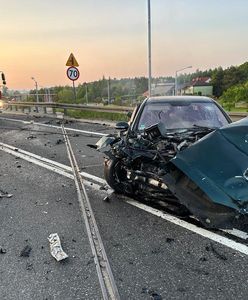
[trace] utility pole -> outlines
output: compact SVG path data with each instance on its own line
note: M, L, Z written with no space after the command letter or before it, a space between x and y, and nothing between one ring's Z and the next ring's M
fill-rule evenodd
M108 83L108 104L110 104L110 78L109 76Z
M152 74L151 67L151 13L150 0L148 0L148 89L149 97L151 97L151 85L152 77L151 72Z
M88 93L87 82L85 82L86 94L86 105L88 105Z
M48 102L52 102L51 101L50 88L47 88L48 100Z

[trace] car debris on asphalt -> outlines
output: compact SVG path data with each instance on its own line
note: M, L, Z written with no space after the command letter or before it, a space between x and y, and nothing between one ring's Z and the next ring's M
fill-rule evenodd
M1 247L0 250L0 254L6 254L7 250L6 249Z
M27 137L27 140L36 139L37 137L33 135L31 135Z
M52 233L54 234L50 234L48 238L50 245L50 252L53 257L58 261L64 260L64 259L68 258L68 255L64 252L62 248L60 239L58 234L56 233Z
M62 144L65 142L61 139L58 139L55 144L57 145Z
M0 189L0 198L10 198L14 195L13 194L9 194L9 193Z
M154 290L146 288L142 288L142 292L140 293L145 294L146 294L150 295L151 299L156 300L162 300L162 296L155 292Z
M20 257L29 257L30 255L30 251L31 253L32 247L30 245L26 245L23 249L20 254Z
M110 201L110 198L107 196L103 198L103 201L108 202Z
M26 265L26 270L33 270L33 263L29 263L29 261Z
M205 247L206 251L211 251L218 259L226 261L227 259L227 257L223 254L217 251L215 247L214 247L212 243L210 243L210 246L207 246Z

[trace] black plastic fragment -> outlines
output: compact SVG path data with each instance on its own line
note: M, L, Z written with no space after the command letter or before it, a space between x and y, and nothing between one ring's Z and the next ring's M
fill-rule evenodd
M201 262L206 262L207 260L207 258L203 257L202 257L198 260Z
M37 137L33 135L31 135L27 137L27 140L36 139Z
M26 245L23 249L20 254L21 257L29 257L30 255L30 253L32 249L32 247L28 245Z
M211 242L210 246L206 246L205 248L207 251L211 251L217 258L225 261L226 259L227 261L227 257L224 255L218 252L214 247L212 243Z
M63 144L65 142L61 139L59 139L56 141L56 145Z
M31 263L27 263L26 266L26 270L32 270L33 268L33 264Z
M97 149L97 145L93 144L87 144L87 146L93 149Z
M151 299L156 300L162 300L162 296L157 293L153 290L146 288L142 288L142 292L141 293L150 295L151 297Z
M103 198L103 201L108 202L110 201L110 198L107 196Z
M6 254L7 251L5 250L7 249L1 248L0 249L0 254Z

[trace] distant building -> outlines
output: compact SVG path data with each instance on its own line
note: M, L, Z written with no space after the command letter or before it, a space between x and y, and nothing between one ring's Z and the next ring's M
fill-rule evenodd
M151 87L151 92L153 96L169 96L174 94L175 86L175 84L170 82L163 82L165 83L160 83L152 84Z
M212 96L213 94L213 86L211 83L211 78L209 77L196 77L198 78L194 78L191 82L182 84L178 83L177 90L177 94L180 95L193 95ZM175 83L173 82L159 82L161 83L156 83L151 85L151 92L152 96L170 96L175 94ZM143 93L143 97L147 97L149 93L147 91Z
M168 82L165 82L161 83L155 83L151 85L151 92L152 96L169 96L174 95L175 85L174 83ZM148 96L148 91L147 91L143 93L143 96Z
M186 95L193 95L212 96L213 94L213 86L211 83L211 78L209 77L197 77L192 80L190 84L187 85L181 89L180 93Z

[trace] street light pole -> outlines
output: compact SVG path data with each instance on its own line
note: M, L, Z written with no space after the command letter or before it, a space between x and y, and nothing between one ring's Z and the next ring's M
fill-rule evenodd
M0 87L2 87L2 92L4 96L5 89L4 88L6 84L6 81L5 76L3 72L4 71L0 71L0 72L2 79L2 86L0 83ZM0 93L1 95L1 90Z
M33 79L35 83L36 93L36 102L38 103L39 102L38 91L38 84L34 77L31 77L32 81ZM36 106L36 112L38 112L38 106Z
M152 73L151 68L151 11L150 0L148 0L148 88L149 98L151 95L151 80L152 78L151 71Z
M32 81L33 79L35 83L36 93L36 102L38 103L39 102L38 91L38 84L34 77L31 77Z
M176 71L175 76L175 97L177 94L177 88L178 90L177 84L178 86L177 81L177 73L186 69L191 68L193 67L191 66L187 66L189 67L185 67Z

